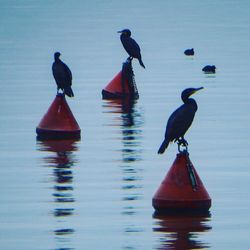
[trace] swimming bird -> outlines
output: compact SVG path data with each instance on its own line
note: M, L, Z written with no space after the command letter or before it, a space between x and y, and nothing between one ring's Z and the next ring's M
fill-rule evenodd
M184 52L185 55L189 56L193 56L194 54L194 49L192 48L190 49L186 49Z
M120 31L117 32L120 33L121 33L120 38L120 39L122 43L124 48L129 55L131 60L134 58L137 58L140 64L144 69L145 67L142 61L140 50L140 48L136 41L132 38L131 37L131 31L128 29L124 29Z
M184 137L185 134L191 125L193 121L196 112L198 108L197 104L195 100L189 97L196 92L204 88L202 87L198 88L188 88L183 91L181 95L182 101L185 103L182 105L172 113L168 120L165 133L165 138L160 147L158 151L158 155L164 153L170 142L174 141L175 143L177 140L178 144L181 144L187 147L187 143Z
M202 71L204 71L204 73L215 73L216 69L216 66L214 65L205 65L207 66L203 67Z
M65 63L60 60L60 52L56 52L54 55L54 61L52 67L52 69L53 75L57 85L57 93L58 93L60 89L68 96L73 98L74 94L71 87L72 85L72 74L69 68Z

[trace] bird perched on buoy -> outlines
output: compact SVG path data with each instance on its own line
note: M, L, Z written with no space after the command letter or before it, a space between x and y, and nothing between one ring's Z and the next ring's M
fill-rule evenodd
M136 41L132 38L131 37L131 31L128 29L124 29L120 31L117 32L120 33L121 33L120 38L120 39L122 43L124 48L129 55L130 60L132 60L134 58L138 59L139 62L142 67L145 68L144 64L142 61L140 50L140 48Z
M214 65L205 65L207 66L203 67L202 71L205 73L215 73L216 69L216 66Z
M175 143L177 140L178 144L181 144L187 147L187 143L184 137L185 134L191 125L193 121L196 112L198 108L197 104L195 100L189 97L196 92L204 88L202 87L198 88L188 88L183 91L181 95L182 101L185 103L182 105L172 113L168 120L165 133L165 138L160 147L158 151L158 155L164 153L170 142L174 141Z
M56 52L55 54L54 52L54 61L52 67L52 69L53 75L57 85L57 93L59 93L60 88L63 92L65 94L70 97L73 97L74 95L73 91L71 87L72 85L72 74L69 68L65 63L60 60L60 52Z
M193 56L194 54L194 49L192 48L190 49L186 49L184 52L185 55L189 56Z

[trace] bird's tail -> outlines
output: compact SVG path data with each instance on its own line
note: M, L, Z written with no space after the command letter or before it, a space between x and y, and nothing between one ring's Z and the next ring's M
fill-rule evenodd
M141 57L139 58L138 59L140 64L144 69L145 67L145 66L142 61Z
M64 88L64 92L67 96L72 97L74 97L74 94L72 89L71 86L68 86Z
M167 147L168 147L169 141L168 140L164 140L161 145L158 151L158 154L163 154Z

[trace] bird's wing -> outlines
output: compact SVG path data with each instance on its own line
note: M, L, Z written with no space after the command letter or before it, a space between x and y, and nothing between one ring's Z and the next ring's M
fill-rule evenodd
M63 63L65 75L65 78L68 80L66 81L71 83L72 81L72 75L71 71L68 66L64 63Z
M123 40L122 39L122 43L125 49L129 55L135 58L140 58L141 56L140 52L140 48L136 41L134 39L130 38L127 38Z
M53 62L52 69L53 75L58 86L60 88L64 89L66 85L67 86L71 86L72 84L72 74L69 68L66 64L61 61L62 62L54 63Z
M171 141L174 141L172 140L177 139L184 135L188 129L191 125L194 118L195 112L195 110L189 105L183 104L183 105L173 112L168 121L166 129L165 138L167 138Z

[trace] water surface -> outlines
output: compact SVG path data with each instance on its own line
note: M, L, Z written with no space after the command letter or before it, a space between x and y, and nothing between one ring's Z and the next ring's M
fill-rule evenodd
M46 249L50 250L71 249L248 249L250 242L249 195L250 161L249 155L250 139L246 129L250 123L249 78L249 43L250 31L249 2L229 0L207 2L195 0L187 1L125 1L32 1L2 0L0 11L0 75L1 91L0 124L1 170L0 243L1 249ZM195 121L185 137L189 143L190 157L212 199L212 207L209 215L201 217L161 216L155 214L150 201L175 158L177 146L172 144L163 156L156 155L158 148L163 138L167 119L173 110L181 104L180 93L185 87L206 87L194 96L199 106ZM36 140L35 128L55 97L56 87L51 71L54 51L60 51L62 60L72 69L75 98L66 100L82 130L81 141L43 142ZM133 36L141 46L146 71L134 60L133 65L140 98L133 103L125 103L101 100L101 91L120 70L127 56L115 31L130 27ZM206 64L214 64L218 67L215 75L204 75L201 70ZM184 56L183 51L193 46L196 54L191 58Z

